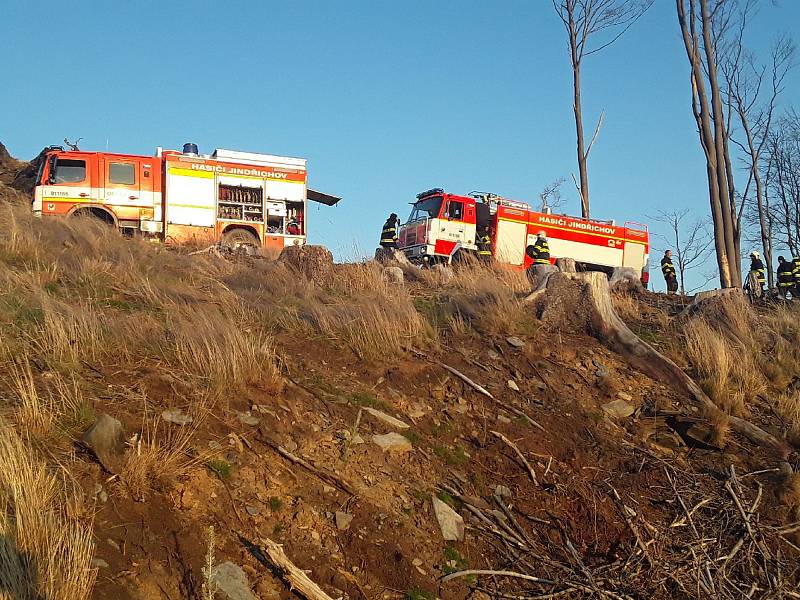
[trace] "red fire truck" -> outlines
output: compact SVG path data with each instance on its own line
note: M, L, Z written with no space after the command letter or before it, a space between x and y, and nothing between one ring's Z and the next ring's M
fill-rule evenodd
M398 236L399 246L411 261L420 263L425 262L451 261L461 252L476 252L476 235L483 225L489 227L495 260L520 268L527 268L532 262L525 252L527 246L534 244L537 234L543 231L548 238L552 263L558 258L573 258L582 269L605 271L610 275L615 268L630 267L641 273L642 284L648 284L649 234L646 226L630 221L619 227L612 221L598 221L534 211L528 204L502 198L492 194L475 192L467 196L451 195L438 187L419 194L406 223L401 226Z
M44 216L86 215L96 217L127 232L134 232L168 241L222 242L230 246L243 245L279 249L289 245L305 243L308 224L307 201L333 206L341 199L307 188L306 159L218 149L210 155L200 155L195 144L184 144L183 152L158 149L155 156L148 156L69 150L54 146L45 150L40 163L33 203L34 213Z

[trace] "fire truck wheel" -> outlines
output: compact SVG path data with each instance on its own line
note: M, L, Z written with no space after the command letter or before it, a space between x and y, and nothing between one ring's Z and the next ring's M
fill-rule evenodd
M257 236L247 229L235 228L224 233L222 240L222 245L233 250L237 249L244 246L248 246L256 248L260 245Z
M72 217L94 219L101 221L111 226L114 226L114 219L110 214L101 208L90 207L88 208L81 208L73 212L70 216Z

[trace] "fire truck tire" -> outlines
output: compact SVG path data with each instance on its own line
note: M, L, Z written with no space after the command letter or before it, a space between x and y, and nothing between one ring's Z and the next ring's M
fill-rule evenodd
M235 250L241 247L247 247L258 248L260 244L257 236L247 229L239 228L235 228L229 230L224 233L221 242L223 246L233 250Z
M111 226L115 225L113 216L103 209L94 207L87 207L78 209L71 213L71 217L94 219L105 223Z

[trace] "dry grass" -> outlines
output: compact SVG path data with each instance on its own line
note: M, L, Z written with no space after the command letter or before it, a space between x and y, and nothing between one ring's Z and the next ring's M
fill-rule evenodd
M790 426L790 431L795 439L800 440L800 391L794 391L792 392L785 392L778 395L776 401L777 410L784 420Z
M91 564L94 548L90 526L70 518L67 512L68 492L63 483L51 473L7 423L0 421L0 541L0 597L16 600L82 600L89 597L97 574Z
M714 328L704 319L698 319L686 326L684 330L687 354L698 376L699 383L718 406L730 414L739 415L746 414L748 402L764 392L766 387L764 378L757 366L750 348L739 345Z
M210 390L219 395L238 390L243 386L262 383L274 388L280 380L271 338L247 325L246 315L242 311L234 310L225 314L213 308L193 311L174 311L170 316L169 338L173 340L172 347L166 349L167 358L173 353L176 366L188 374L198 376L206 382Z
M642 312L640 304L631 294L627 293L616 292L612 294L612 299L614 307L617 313L623 321L628 322L634 321L640 319Z
M191 426L168 426L157 416L151 419L144 418L141 436L126 453L121 475L132 493L138 498L144 498L155 486L180 478L206 459L206 454L190 452L191 441L198 424Z

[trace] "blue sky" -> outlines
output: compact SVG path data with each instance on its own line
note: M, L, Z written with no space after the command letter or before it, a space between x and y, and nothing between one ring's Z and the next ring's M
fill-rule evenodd
M206 153L218 147L307 157L311 187L345 197L340 207L315 209L310 218L311 241L328 245L341 258L372 252L387 212L405 215L416 192L438 186L460 194L479 189L534 203L545 184L566 176L567 212L580 213L570 174L576 172L570 72L564 32L549 0L447 1L389 0L269 2L29 2L5 0L0 28L4 57L4 89L0 96L0 139L17 157L28 158L65 137L83 137L82 148L149 154L158 146L177 148L192 140ZM655 6L618 43L585 61L583 76L584 113L588 131L604 109L605 122L589 163L592 215L598 218L644 221L659 208L693 208L700 216L708 213L705 172L690 109L687 64L671 0L656 0ZM767 3L753 23L748 40L763 56L777 33L800 21L800 2L784 0L775 9ZM797 71L788 78L784 104L800 92ZM655 240L652 256L665 246Z

